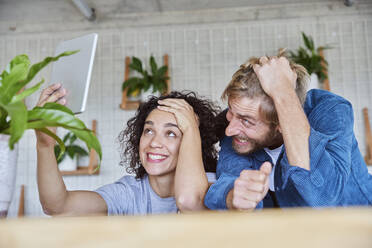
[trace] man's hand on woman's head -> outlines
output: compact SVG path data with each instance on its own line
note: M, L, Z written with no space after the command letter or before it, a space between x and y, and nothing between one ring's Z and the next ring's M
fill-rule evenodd
M184 133L193 128L194 128L198 129L199 123L197 115L195 114L193 109L191 105L187 103L184 99L180 99L168 98L167 99L161 100L158 101L159 104L158 109L164 111L172 113L175 117L179 128L180 128L181 132Z

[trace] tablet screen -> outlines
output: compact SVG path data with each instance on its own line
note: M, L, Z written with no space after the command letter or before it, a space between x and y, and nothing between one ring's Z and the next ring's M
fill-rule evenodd
M95 33L94 33L73 39L60 42L56 49L55 55L68 51L79 50L79 52L72 55L60 58L59 60L53 63L53 65L50 83L61 83L68 92L66 98L67 102L66 106L70 108L75 114L81 113L85 110L89 87L94 58L95 54L98 35Z

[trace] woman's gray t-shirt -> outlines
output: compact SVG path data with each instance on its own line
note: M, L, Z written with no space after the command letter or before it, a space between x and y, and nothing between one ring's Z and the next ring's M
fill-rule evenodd
M162 198L154 192L150 184L147 176L141 179L135 179L135 177L126 175L114 183L102 186L95 191L105 200L108 210L108 215L140 215L153 214L174 213L178 212L175 199L174 197ZM216 174L207 172L206 174L209 182L213 184L216 180Z
M115 183L102 186L95 191L105 200L108 208L108 215L141 215L152 214L173 213L177 213L177 209L176 202L174 197L162 198L155 193L149 183L148 176L146 176L142 179L136 179L132 176L124 176Z

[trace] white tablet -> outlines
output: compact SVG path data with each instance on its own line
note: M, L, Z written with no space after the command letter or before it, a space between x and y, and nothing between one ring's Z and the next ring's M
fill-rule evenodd
M91 75L96 48L98 35L95 33L86 35L59 43L56 49L55 56L66 51L80 50L79 52L69 56L62 57L57 61L53 63L51 78L51 83L62 83L63 87L68 91L66 106L70 108L75 114L82 113L85 109L88 96L89 87Z

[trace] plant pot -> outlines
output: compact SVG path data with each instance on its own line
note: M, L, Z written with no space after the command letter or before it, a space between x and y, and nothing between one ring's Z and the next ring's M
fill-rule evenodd
M128 101L140 101L141 99L141 90L139 89L134 92L131 92L135 94L135 95L130 94L130 95L127 96Z
M10 136L8 135L0 134L0 218L7 216L8 209L12 199L14 191L16 178L16 166L18 154L18 144L15 144L14 149L10 150L8 143Z
M77 159L79 167L80 166L86 166L86 168L89 164L90 157L89 155L87 156L83 156L77 155Z
M134 101L132 102L139 101L141 100L141 94L136 95L138 96L133 96L131 95L127 97L128 101Z
M74 157L74 159L71 159L67 154L62 161L58 164L58 167L60 171L73 171L77 170L77 156Z
M145 102L152 96L160 97L161 93L160 95L160 92L157 91L153 93L153 87L150 87L148 91L144 92L142 92L141 97L141 102Z
M320 87L318 77L315 73L312 73L310 76L310 81L308 87L308 91L312 89L320 89Z

